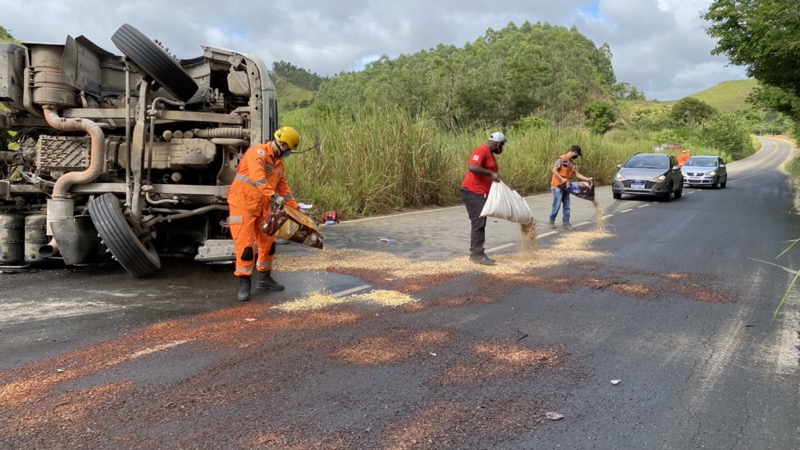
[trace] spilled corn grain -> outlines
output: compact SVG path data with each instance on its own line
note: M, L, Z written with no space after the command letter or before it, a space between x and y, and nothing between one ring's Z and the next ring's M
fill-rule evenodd
M416 302L417 300L410 296L396 291L382 290L377 290L368 293L337 297L321 292L313 292L302 298L283 303L272 307L285 312L292 312L318 310L338 305L347 304L374 304L382 306L393 307L402 306L407 304Z

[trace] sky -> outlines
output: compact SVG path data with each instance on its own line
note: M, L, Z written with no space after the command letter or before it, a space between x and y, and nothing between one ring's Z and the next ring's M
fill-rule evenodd
M23 42L65 43L67 36L84 36L107 51L120 55L110 38L122 24L129 23L149 37L160 41L177 57L187 59L202 55L202 45L226 48L259 57L270 69L275 61L285 61L321 76L333 76L343 72L357 71L383 55L393 58L435 48L440 44L462 47L484 35L488 29L500 30L512 23L519 26L526 22L574 27L599 47L605 42L610 46L616 81L629 83L650 98L664 101L677 100L725 81L747 79L744 68L730 65L725 56L710 55L716 43L705 31L708 24L701 19L713 0L381 0L0 0L0 24Z

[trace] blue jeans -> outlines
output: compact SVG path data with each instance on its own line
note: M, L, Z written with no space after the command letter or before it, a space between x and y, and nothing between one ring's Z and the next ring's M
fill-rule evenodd
M550 223L554 223L557 215L562 203L563 205L563 212L562 221L565 225L569 223L570 217L570 194L559 188L552 188L553 198L553 203L549 220Z

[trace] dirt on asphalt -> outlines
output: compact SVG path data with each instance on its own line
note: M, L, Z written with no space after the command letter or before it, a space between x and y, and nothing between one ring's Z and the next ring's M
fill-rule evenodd
M409 261L381 252L329 251L314 256L281 258L281 270L327 271L356 276L372 286L373 292L337 297L319 291L285 303L254 302L185 319L160 322L118 338L0 373L0 443L5 448L212 448L323 449L490 448L534 433L548 421L546 413L563 409L571 393L592 376L563 346L539 342L519 333L495 336L449 322L450 312L478 312L520 288L529 287L557 295L583 290L607 290L636 301L653 301L680 296L703 302L733 302L735 295L713 289L714 277L626 270L600 264L602 253L591 249L591 243L605 236L602 232L572 232L549 248L499 256L497 266L476 266L464 258L432 262Z

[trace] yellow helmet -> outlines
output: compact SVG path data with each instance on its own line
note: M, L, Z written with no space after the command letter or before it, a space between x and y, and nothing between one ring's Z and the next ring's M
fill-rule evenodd
M291 151L295 151L298 147L300 142L300 136L298 132L293 128L289 127L282 127L275 131L274 135L275 141L286 143Z

